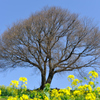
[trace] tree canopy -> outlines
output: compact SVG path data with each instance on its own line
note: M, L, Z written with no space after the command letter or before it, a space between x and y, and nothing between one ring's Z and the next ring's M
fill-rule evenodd
M53 76L57 73L68 71L72 71L76 69L80 69L84 67L91 67L96 66L97 63L100 56L100 32L98 27L94 25L93 25L91 20L86 18L79 18L78 14L70 13L67 9L63 9L58 7L47 7L40 11L33 14L27 19L15 23L2 34L0 38L0 68L5 69L12 68L16 68L17 66L24 67L28 67L35 68L39 69L39 70L41 74L41 84L40 89L43 89L45 84L47 83L51 83ZM49 73L47 79L46 78L47 69L49 69Z

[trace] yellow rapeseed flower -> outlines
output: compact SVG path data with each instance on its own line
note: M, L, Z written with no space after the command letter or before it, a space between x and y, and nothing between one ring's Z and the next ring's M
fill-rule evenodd
M53 96L58 97L59 95L58 90L57 89L53 89L51 93L51 97L55 97Z
M68 79L68 81L71 81L69 79L74 80L74 75L70 75L67 77Z
M100 92L100 87L97 87L97 91Z
M90 81L89 80L89 85L94 85L94 82Z
M84 91L84 86L79 86L78 89L79 89L81 94L84 94L85 90Z
M13 100L13 97L11 96L9 96L7 100Z
M1 94L1 89L0 91L0 96Z
M44 100L48 100L50 99L46 96L44 96Z
M80 90L75 90L73 93L73 94L78 96L82 94L81 93Z
M27 84L27 82L24 83Z
M95 78L99 77L98 76L98 73L93 70L94 71L91 71L87 74L90 75L90 74Z
M65 88L68 90L72 90L71 89L69 86Z
M71 84L73 87L77 85L80 81L78 79L74 79Z
M27 88L27 87L24 83L21 87L25 89Z
M96 96L92 93L87 93L87 95L85 97L86 100L95 100L96 98Z
M21 77L20 76L19 81L26 82L27 80L27 78L25 77Z
M18 99L17 95L16 97L9 96L7 100L18 100Z
M92 79L92 76L90 76L88 77Z
M19 81L13 80L12 80L10 84L10 86L13 86L18 87L19 83Z
M39 100L41 99L35 98L32 100Z
M27 95L23 94L21 98L24 100L29 100L29 97Z
M70 95L70 90L64 89L60 89L59 92L64 94L65 95Z
M85 84L84 86L84 90L87 91L91 92L92 90L92 89L91 85L89 85Z

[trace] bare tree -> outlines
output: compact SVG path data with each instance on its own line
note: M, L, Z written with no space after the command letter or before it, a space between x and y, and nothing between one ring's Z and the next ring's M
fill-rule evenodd
M16 22L16 23L12 25L12 27L5 31L2 35L0 39L0 60L1 68L7 69L8 68L16 68L17 66L24 67L31 67L39 69L39 70L41 74L41 84L40 89L43 89L45 84L48 83L52 84L51 83L52 80L54 75L61 72L68 71L72 71L75 69L80 69L84 67L91 67L96 66L100 53L99 46L100 48L100 32L98 28L92 24L92 21L88 19L80 19L77 14L72 14L67 10L56 7L48 7L32 15L31 16L30 18L23 21ZM47 73L47 69L49 69L49 73L47 79L46 78Z

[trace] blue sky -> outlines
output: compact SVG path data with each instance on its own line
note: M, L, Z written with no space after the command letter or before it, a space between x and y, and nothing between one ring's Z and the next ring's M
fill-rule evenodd
M12 24L13 23L19 20L23 20L30 17L31 14L37 11L41 11L42 8L46 6L55 6L60 7L66 9L68 9L70 12L79 14L81 18L82 17L87 17L95 20L93 21L98 24L99 28L100 26L100 0L0 0L0 34L1 34L8 28L6 27L10 27ZM8 86L12 79L13 80L18 80L20 76L21 77L27 77L28 81L27 87L30 89L33 89L39 87L41 83L40 80L40 74L38 73L36 74L33 69L29 68L17 68L13 70L12 71L8 70L9 71L0 73L0 85L3 85ZM67 79L67 77L69 74L73 74L73 72L69 73L67 71L66 75L65 73L61 75L55 75L52 81L51 87L54 88L67 88L65 87L70 86L70 84ZM90 70L92 69L88 69L88 71Z

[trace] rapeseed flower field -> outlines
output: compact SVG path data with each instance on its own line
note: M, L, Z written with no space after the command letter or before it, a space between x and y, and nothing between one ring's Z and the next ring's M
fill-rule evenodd
M71 81L71 86L73 87L69 87L69 86L64 89L58 89L60 90L55 89L51 89L49 83L46 84L44 89L42 90L35 90L29 91L31 90L27 89L27 78L25 77L21 77L20 76L19 81L15 80L12 80L10 84L7 87L3 85L1 86L0 87L0 100L100 100L100 87L96 87L96 85L99 83L95 81L98 77L98 73L94 71L91 71L88 73L89 77L89 81L85 76L84 78L87 82L87 84L82 85L82 80L76 79L75 79L74 75L69 75L67 78L70 83ZM21 86L19 86L19 83L21 83Z

